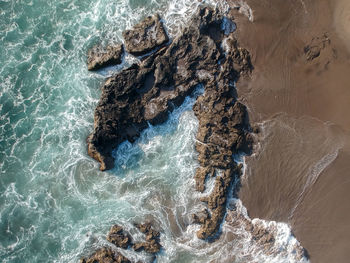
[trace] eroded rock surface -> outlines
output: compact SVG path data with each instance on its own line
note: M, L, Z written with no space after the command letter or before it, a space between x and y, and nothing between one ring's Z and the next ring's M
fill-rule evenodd
M196 186L197 190L201 192L205 191L205 183L207 176L216 176L214 188L208 196L202 198L201 201L207 203L209 210L208 216L201 217L200 223L201 227L197 234L198 238L205 239L213 236L218 230L226 211L226 203L229 189L234 181L240 177L241 173L241 166L236 164L233 156L242 153L249 153L253 141L249 131L249 124L247 120L247 111L245 106L236 100L235 91L233 84L240 74L248 74L251 69L249 55L247 51L238 47L236 41L229 37L225 42L227 53L225 59L219 68L217 76L211 81L206 84L205 93L198 98L193 108L195 114L199 121L199 126L197 137L196 149L199 154L198 158L200 165L195 174Z
M106 247L102 247L104 248L99 249L90 256L86 258L82 258L79 263L130 263L132 262L121 254L114 251L110 248Z
M118 225L113 225L108 233L107 240L117 246L125 249L129 247L132 243L132 240L130 235L124 231L122 227Z
M154 260L156 257L156 253L158 253L162 247L160 243L160 233L154 229L150 223L145 223L143 224L135 224L136 228L145 235L145 241L141 242L133 242L130 234L125 231L121 226L117 225L113 225L110 230L107 236L107 241L122 249L127 249L131 247L137 252L144 251L148 253L153 254ZM120 253L113 250L109 247L102 247L94 252L93 254L88 257L81 258L80 263L131 263L131 261ZM142 263L140 260L136 263Z
M189 27L167 47L162 48L139 64L135 64L116 75L108 79L102 88L102 94L95 111L94 122L94 131L88 138L88 151L90 155L101 163L101 170L112 169L114 160L111 155L112 150L125 140L133 141L139 136L141 131L148 127L148 123L157 124L164 122L167 118L169 111L181 104L186 96L190 95L199 83L204 83L213 78L218 68L218 62L224 55L219 46L208 33L212 32L215 39L222 35L220 29L221 17L211 9L203 8L193 20Z
M117 45L112 45L105 47L107 48L103 48L100 46L96 46L89 50L88 55L88 70L92 71L93 70L97 70L104 67L113 65L117 65L121 63L122 61L122 57L124 52L124 48L123 45L119 44Z
M227 20L217 11L207 7L202 7L179 36L175 38L170 45L162 48L151 55L139 64L135 64L107 80L102 89L102 95L95 111L94 122L94 130L88 138L88 151L90 155L101 163L101 170L113 168L114 160L110 152L126 139L133 143L139 136L141 131L148 127L148 122L154 125L164 122L167 118L168 112L173 110L175 106L179 106L184 100L200 84L204 86L205 90L204 94L198 97L193 109L199 121L196 148L199 154L198 158L200 165L195 175L197 191L205 191L205 180L208 175L215 176L215 188L207 197L201 198L208 206L205 216L194 216L195 221L201 225L201 229L197 232L198 237L204 239L211 237L216 233L225 214L228 191L233 183L240 175L240 167L235 163L233 156L238 153L250 151L252 139L249 133L246 107L237 100L234 82L242 75L249 74L252 68L248 51L240 47L232 34L226 35L223 23Z
M133 27L132 29L123 32L124 41L125 39L126 50L130 53L137 56L146 54L147 53L162 45L166 44L169 40L168 36L166 32L158 14L150 16L145 19L141 22Z
M136 224L136 226L145 236L146 242L138 242L133 245L133 249L136 251L141 251L143 250L149 253L150 253L154 254L159 252L162 246L161 247L160 240L160 233L152 228L151 224L150 223L147 223L143 224Z

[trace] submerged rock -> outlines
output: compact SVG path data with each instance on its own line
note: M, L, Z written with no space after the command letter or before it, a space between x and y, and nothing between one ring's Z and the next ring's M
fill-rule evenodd
M123 35L125 42L126 50L130 53L137 56L146 54L147 53L162 45L166 44L169 40L168 36L166 32L158 14L154 15L146 18L141 22L133 27L132 29L124 31Z
M104 67L114 65L120 64L122 62L122 58L124 50L123 45L115 45L111 46L107 46L105 49L99 46L96 46L89 50L88 55L88 70L92 71L93 70L97 70Z
M82 258L79 263L130 263L132 262L121 254L114 251L112 249L107 247L104 247L99 249L90 256L86 258Z
M307 258L307 251L302 247L298 241L294 240L295 238L290 231L289 234L275 222L268 222L258 219L252 220L240 209L236 206L227 212L226 222L231 228L236 235L235 239L239 242L243 241L246 245L248 236L250 240L248 241L251 245L250 249L254 254L258 254L262 252L266 255L277 257L284 254L285 257L288 250L292 252L288 255L291 257L289 262L305 262L303 259Z

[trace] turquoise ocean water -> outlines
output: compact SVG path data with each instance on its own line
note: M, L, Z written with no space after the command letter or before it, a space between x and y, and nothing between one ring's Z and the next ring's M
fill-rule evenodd
M86 55L88 48L97 43L120 42L122 31L144 17L157 11L164 17L170 33L174 34L199 4L195 1L152 0L63 0L59 1L45 0L0 0L0 205L0 262L77 262L81 256L89 254L92 250L106 244L105 235L111 225L117 223L133 232L132 222L155 221L162 232L162 243L165 249L158 257L159 262L234 262L231 252L242 258L253 253L242 245L238 248L224 239L213 245L198 240L194 237L195 227L189 226L190 214L199 208L198 195L193 190L193 175L197 165L194 147L197 121L191 110L194 98L188 98L185 104L174 112L167 123L147 129L135 144L123 143L116 152L116 169L103 173L98 170L98 164L87 155L85 139L93 127L93 112L100 94L100 87L109 72L89 73L86 67ZM135 260L141 259L148 263L151 259L146 253L139 254L128 251L124 254Z

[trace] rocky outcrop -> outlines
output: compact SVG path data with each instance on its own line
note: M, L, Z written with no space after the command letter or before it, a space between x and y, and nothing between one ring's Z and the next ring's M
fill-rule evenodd
M307 61L311 61L315 59L320 56L322 50L329 46L331 42L329 38L326 33L325 34L319 37L314 37L309 44L304 47L304 53Z
M93 70L97 70L104 67L114 65L120 64L122 62L122 58L124 51L123 45L111 45L104 48L100 46L96 46L89 50L88 55L88 60L87 62L88 66L88 70L92 71Z
M99 249L90 256L86 258L82 258L79 263L130 263L132 262L121 254L114 251L110 248L106 247L102 247L104 248Z
M118 225L113 225L108 233L107 240L112 243L118 247L126 249L127 248L132 244L132 240L130 235L124 231L122 227Z
M148 127L148 123L155 125L163 122L167 119L168 113L183 102L186 96L190 95L199 84L203 85L205 90L204 94L198 97L193 109L199 121L196 148L199 154L198 159L200 166L197 170L195 177L197 190L203 192L205 188L205 182L208 175L216 177L214 190L207 196L202 198L203 202L207 203L207 209L204 215L195 215L194 220L202 226L196 235L203 240L212 237L218 230L226 211L226 204L228 192L232 184L241 174L241 167L234 162L233 155L243 152L249 153L252 142L249 130L246 107L241 103L237 99L234 83L242 75L249 74L252 68L248 51L240 47L231 32L227 35L224 26L228 22L219 12L207 7L202 7L179 36L174 39L170 45L160 49L146 58L139 64L135 64L107 80L102 89L101 98L95 110L94 123L94 130L88 138L88 151L90 155L101 163L100 170L112 169L114 161L111 152L122 142L126 140L133 142L139 137L141 131ZM146 250L146 245L137 247Z
M161 247L160 240L160 233L152 228L151 224L150 223L147 223L143 224L138 224L134 225L146 236L146 242L138 242L133 245L133 249L136 251L146 251L146 252L154 254L159 252L162 246Z
M166 32L158 14L148 17L138 24L131 29L123 32L123 36L125 41L126 49L131 54L139 56L140 55L144 55L149 52L160 46L166 44L169 40L168 36Z
M199 126L197 137L196 149L199 154L198 158L200 165L195 174L196 186L197 190L201 192L205 191L205 183L207 176L216 176L214 188L209 195L200 199L207 204L209 210L204 217L200 217L201 228L197 233L198 238L205 239L211 237L217 232L226 212L226 203L229 189L234 181L239 179L241 172L241 166L236 164L234 160L234 155L250 152L253 140L249 132L249 124L247 118L247 111L245 106L236 100L235 91L232 83L242 74L248 74L251 69L249 55L247 51L238 47L237 42L231 38L227 38L225 42L227 53L216 78L208 83L205 88L205 93L198 98L193 108L195 114L199 121Z
M220 28L220 16L212 10L206 8L200 10L198 15L187 29L168 46L162 48L147 58L141 64L135 64L107 80L102 89L102 94L95 111L94 122L94 131L88 138L88 154L101 163L101 170L111 169L113 165L112 150L125 140L132 142L139 136L141 131L148 127L148 122L154 125L164 122L167 118L168 112L183 102L186 96L190 95L198 84L204 83L213 78L218 69L218 62L224 55L220 48L220 43L216 43L213 39L222 35Z
M145 242L137 242L133 243L131 236L121 226L117 225L113 225L110 230L107 236L107 241L113 244L117 247L124 249L131 247L137 252L144 251L153 255L154 259L162 247L160 243L160 233L154 229L150 223L146 223L142 224L135 224L136 228L145 235ZM125 257L120 253L116 252L109 247L102 247L86 258L85 257L81 258L80 263L131 263L131 261ZM139 260L138 263L142 263Z
M216 176L215 181L215 185L213 190L209 196L201 198L201 201L207 203L209 210L204 217L200 217L199 223L201 226L197 233L197 237L201 239L206 239L214 236L219 229L221 223L224 217L226 210L226 203L229 189L233 181L236 177L240 175L238 170L233 163L231 168L225 169L221 175Z

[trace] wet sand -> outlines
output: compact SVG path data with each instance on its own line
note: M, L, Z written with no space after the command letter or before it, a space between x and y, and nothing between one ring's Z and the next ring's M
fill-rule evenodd
M246 176L242 181L240 196L251 217L288 222L302 245L307 249L312 262L347 262L350 255L350 223L350 143L350 1L346 0L247 0L246 2L252 10L250 20L242 13L233 10L238 28L237 35L240 43L250 51L255 69L250 80L242 80L237 84L240 98L249 108L250 119L252 123L257 123L261 126L260 141L255 154L247 159L248 170ZM232 6L242 5L243 1L229 1Z

